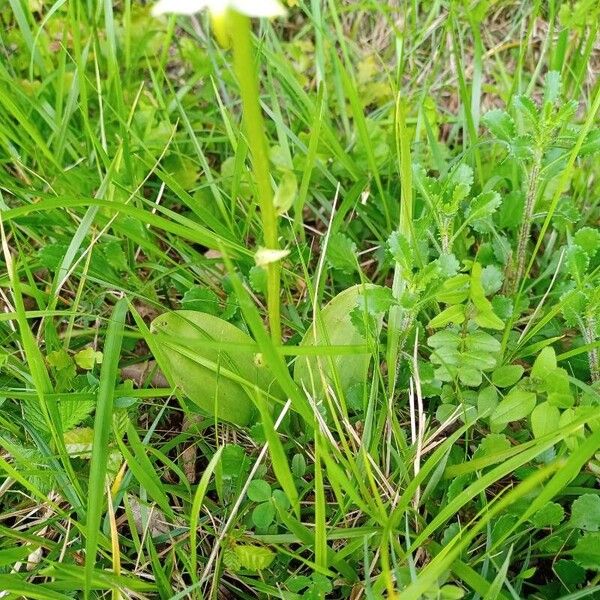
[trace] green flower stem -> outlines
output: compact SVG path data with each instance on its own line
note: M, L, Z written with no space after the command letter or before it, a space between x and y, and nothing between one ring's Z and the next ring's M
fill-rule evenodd
M264 246L270 250L278 250L279 246L276 211L273 202L273 192L271 184L265 125L260 105L258 78L256 70L249 18L232 10L229 15L234 69L239 84L243 110L243 121L251 156L253 172L258 192L258 201L262 221ZM276 261L267 265L267 304L270 330L273 341L277 343L281 342L280 296L280 262Z

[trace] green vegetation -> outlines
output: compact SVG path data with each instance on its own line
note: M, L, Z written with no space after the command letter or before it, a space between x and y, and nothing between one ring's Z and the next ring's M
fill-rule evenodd
M600 599L600 80L600 9L597 1L289 0L287 16L268 20L237 14L154 17L141 1L4 0L0 10L0 598L216 599L220 598L347 599Z

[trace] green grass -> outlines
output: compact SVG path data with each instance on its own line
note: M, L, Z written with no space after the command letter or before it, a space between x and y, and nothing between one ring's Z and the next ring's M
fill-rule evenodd
M599 12L595 2L298 0L284 19L254 21L251 40L244 38L245 20L236 18L235 54L216 43L208 16L155 18L138 2L7 0L0 10L0 598L127 598L194 599L238 598L567 599L600 597L600 170L600 84L597 78ZM289 251L281 260L261 265L260 247ZM254 104L255 64L262 112Z

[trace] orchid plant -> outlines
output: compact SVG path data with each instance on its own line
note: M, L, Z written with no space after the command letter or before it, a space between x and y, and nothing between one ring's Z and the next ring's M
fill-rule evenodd
M285 8L276 0L159 0L152 8L153 15L174 14L192 15L206 9L210 12L214 33L221 46L233 49L233 66L238 80L243 109L243 122L250 150L263 228L263 247L258 249L257 255L267 271L267 300L270 330L274 342L279 343L281 339L280 296L280 260L288 253L279 248L278 215L273 200L268 154L268 143L265 131L265 125L260 105L258 78L253 57L253 47L251 35L250 17L274 17L286 15Z

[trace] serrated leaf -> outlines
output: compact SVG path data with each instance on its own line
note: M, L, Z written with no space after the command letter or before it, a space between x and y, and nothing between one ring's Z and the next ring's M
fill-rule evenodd
M473 263L470 282L470 297L476 309L476 314L474 318L475 322L481 327L500 330L504 328L504 323L493 311L492 304L487 300L482 283L482 266L478 263Z
M49 353L46 357L46 361L47 361L49 365L57 370L64 370L73 367L73 360L69 354L64 349L60 349Z
M596 253L600 250L600 232L597 228L587 227L583 227L576 232L573 238L575 245L579 247L587 254L590 259L594 257Z
M506 142L511 142L516 135L516 129L514 121L510 115L505 110L495 109L484 114L482 118L482 122L491 132L497 138Z
M126 272L129 270L129 266L126 255L122 248L120 243L116 241L113 241L102 244L100 248L110 266L118 272Z
M70 430L78 425L91 414L95 407L95 400L74 400L70 398L64 398L59 401L59 411L61 419L61 423L64 430Z
M481 442L476 452L476 457L487 456L491 456L505 451L510 449L511 443L505 434L492 434L487 435Z
M74 360L78 367L84 370L89 370L93 369L96 364L101 364L103 356L101 352L95 350L91 347L88 347L74 354Z
M483 269L481 278L481 282L484 290L484 294L487 296L494 294L501 289L504 277L502 272L495 264L490 264Z
M355 243L345 235L341 233L335 233L330 238L327 247L327 261L333 268L349 274L354 273L357 269L357 251Z
M221 457L221 461L217 467L217 471L222 479L227 480L237 480L243 478L248 470L250 464L248 456L242 447L236 444L225 444Z
M365 311L374 316L380 315L389 311L390 307L396 303L391 289L386 287L378 286L366 288L357 298L357 306L360 310Z
M395 262L399 264L407 271L411 271L414 266L414 254L409 242L400 232L394 231L389 237L387 243L388 249Z
M265 268L254 265L249 272L249 281L252 288L255 292L266 294L267 290L267 272Z
M469 165L462 163L450 174L448 182L448 186L451 191L451 204L454 206L458 206L461 201L469 195L474 179L473 170Z
M530 158L533 154L533 140L531 136L527 135L517 135L510 144L509 149L511 155L518 160L524 160Z
M235 552L231 549L228 548L223 551L222 556L222 560L225 567L230 571L234 572L240 570L240 562Z
M560 300L562 313L567 325L571 327L579 326L581 322L581 318L585 311L587 300L587 298L584 292L580 290L571 290L563 295Z
M566 252L566 264L569 274L578 282L582 282L588 269L590 262L590 258L587 252L577 245L570 245Z
M210 288L195 286L186 291L182 299L182 308L186 310L191 310L208 313L214 315L218 313L220 304L217 296Z
M594 129L588 133L582 145L580 151L578 155L583 157L592 155L600 152L600 129Z
M196 163L190 158L177 154L170 154L163 162L163 169L168 174L185 190L189 190L193 188L198 178L199 172Z
M574 561L562 559L556 562L554 566L554 570L562 583L569 589L581 584L585 581L586 571Z
M544 82L544 96L543 101L545 105L549 104L553 104L559 99L561 88L561 76L559 71L549 71L546 75Z
M460 382L466 386L473 387L479 387L481 384L483 379L482 372L480 369L466 366L468 367L461 367L458 371L458 375ZM474 409L474 407L470 407L470 408Z
M511 298L501 295L496 295L491 299L492 306L494 313L504 320L508 320L513 314L513 302Z
M572 553L574 559L582 568L598 571L600 571L600 533L590 533L579 539Z
M527 96L523 95L516 95L513 100L513 106L515 110L519 111L529 124L530 128L535 129L538 127L540 119L539 109L533 100Z
M501 204L501 197L496 191L486 191L473 198L466 210L466 217L470 219L479 220L487 218L493 214Z
M70 456L86 459L90 459L91 455L92 445L94 437L94 430L89 427L81 427L65 432L63 437L64 439L65 447Z
M518 228L522 221L525 202L525 197L522 191L514 191L506 195L505 195L495 217L496 221L501 228L513 229Z
M574 399L570 389L568 374L566 370L561 368L557 368L548 372L544 382L544 386L548 394L548 401L552 404L560 408L570 408L574 403Z
M38 258L40 265L47 268L52 271L56 270L60 265L69 246L62 244L55 243L53 244L46 244L38 251Z
M268 568L275 558L275 553L268 548L263 546L244 544L246 545L237 544L233 550L239 562L240 567L246 570L255 572Z
M497 363L496 359L493 355L486 353L471 352L465 351L461 353L461 358L460 365L469 368L474 368L480 371L488 371L494 368Z
M571 509L571 517L569 523L570 526L589 532L595 532L600 531L600 496L596 494L585 494L578 497L573 503Z
M454 254L450 253L451 254L442 254L438 257L437 262L439 266L441 274L445 277L451 277L455 276L458 272L460 268L460 264L458 260Z
M531 519L530 519L534 526L539 528L552 527L558 526L562 521L564 517L564 509L559 503L549 502L542 507L542 508L532 515Z
M461 342L461 338L458 332L450 329L434 334L428 338L427 342L430 347L435 348L449 347L450 348L458 348L459 343Z
M461 588L455 585L448 584L441 587L439 591L439 598L445 600L459 600L465 596L465 591Z

